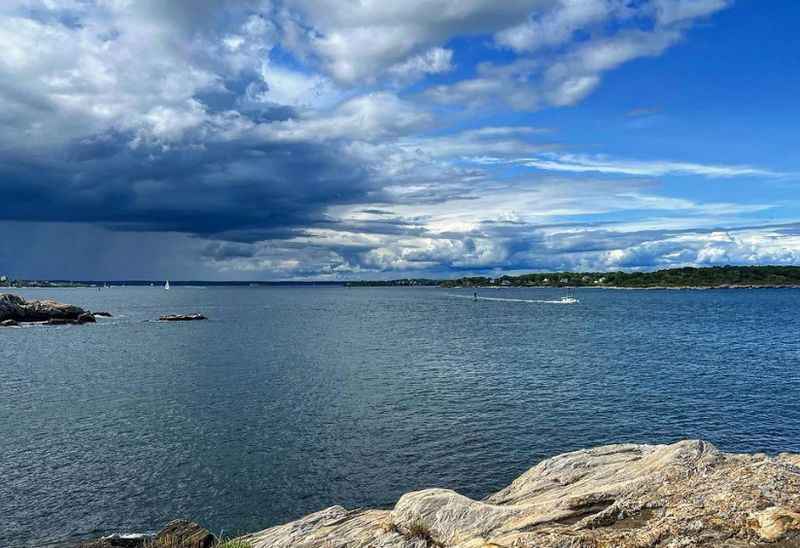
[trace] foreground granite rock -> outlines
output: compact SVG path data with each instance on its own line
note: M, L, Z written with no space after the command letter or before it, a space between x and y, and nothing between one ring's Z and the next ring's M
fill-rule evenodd
M0 322L11 320L18 322L52 322L57 324L70 323L84 323L93 322L94 318L85 310L77 306L60 303L51 299L28 301L16 294L0 294Z
M404 495L391 510L347 510L337 505L286 524L243 537L253 548L411 548L437 547L474 548L566 547L573 548L627 547L760 546L800 546L800 454L783 454L776 456L723 453L709 443L695 440L666 445L611 445L564 454L540 462L504 489L479 502L447 489L429 489Z

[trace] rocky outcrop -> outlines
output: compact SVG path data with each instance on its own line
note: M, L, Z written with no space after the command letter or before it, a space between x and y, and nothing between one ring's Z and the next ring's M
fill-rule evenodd
M216 537L207 530L196 523L185 520L177 520L170 523L156 535L152 548L211 548L216 542Z
M160 321L185 321L206 320L207 318L201 314L196 313L194 314L190 314L182 315L178 314L168 315L164 315L159 318Z
M18 323L25 322L53 322L58 324L67 323L88 323L94 321L94 317L87 311L77 306L60 303L51 299L28 301L18 295L10 294L0 294L0 323L10 319Z
M78 548L145 548L147 544L152 543L152 537L150 536L139 534L125 535L115 534L87 542L81 543Z
M168 524L154 536L138 535L112 535L81 544L79 548L211 548L217 544L217 538L206 529L196 523L186 520L175 520Z
M776 456L724 453L704 441L684 441L669 445L611 445L564 454L540 462L507 487L479 502L447 489L429 489L403 495L392 510L347 510L337 505L286 524L243 537L254 548L413 548L436 547L471 548L621 547L766 546L800 546L800 455L783 454Z

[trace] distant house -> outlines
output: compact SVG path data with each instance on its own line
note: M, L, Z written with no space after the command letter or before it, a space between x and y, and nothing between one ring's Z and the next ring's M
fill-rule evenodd
M4 284L7 283L8 279L7 276L3 275L4 276L0 276L0 284Z

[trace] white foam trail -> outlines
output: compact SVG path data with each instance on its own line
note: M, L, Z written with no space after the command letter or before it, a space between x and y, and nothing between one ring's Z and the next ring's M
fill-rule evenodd
M574 304L560 300L543 300L521 299L511 298L489 297L478 296L477 300L487 301L516 302L534 304ZM452 294L447 293L446 296L476 300L476 297L468 295Z

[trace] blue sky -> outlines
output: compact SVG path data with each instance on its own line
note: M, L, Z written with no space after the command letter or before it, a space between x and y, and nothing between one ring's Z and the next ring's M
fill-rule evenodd
M0 252L0 274L32 278L313 279L391 278L553 270L611 270L723 264L800 264L800 166L797 159L800 81L799 5L793 1L717 0L411 0L404 2L317 0L196 1L124 0L8 0L0 8Z

